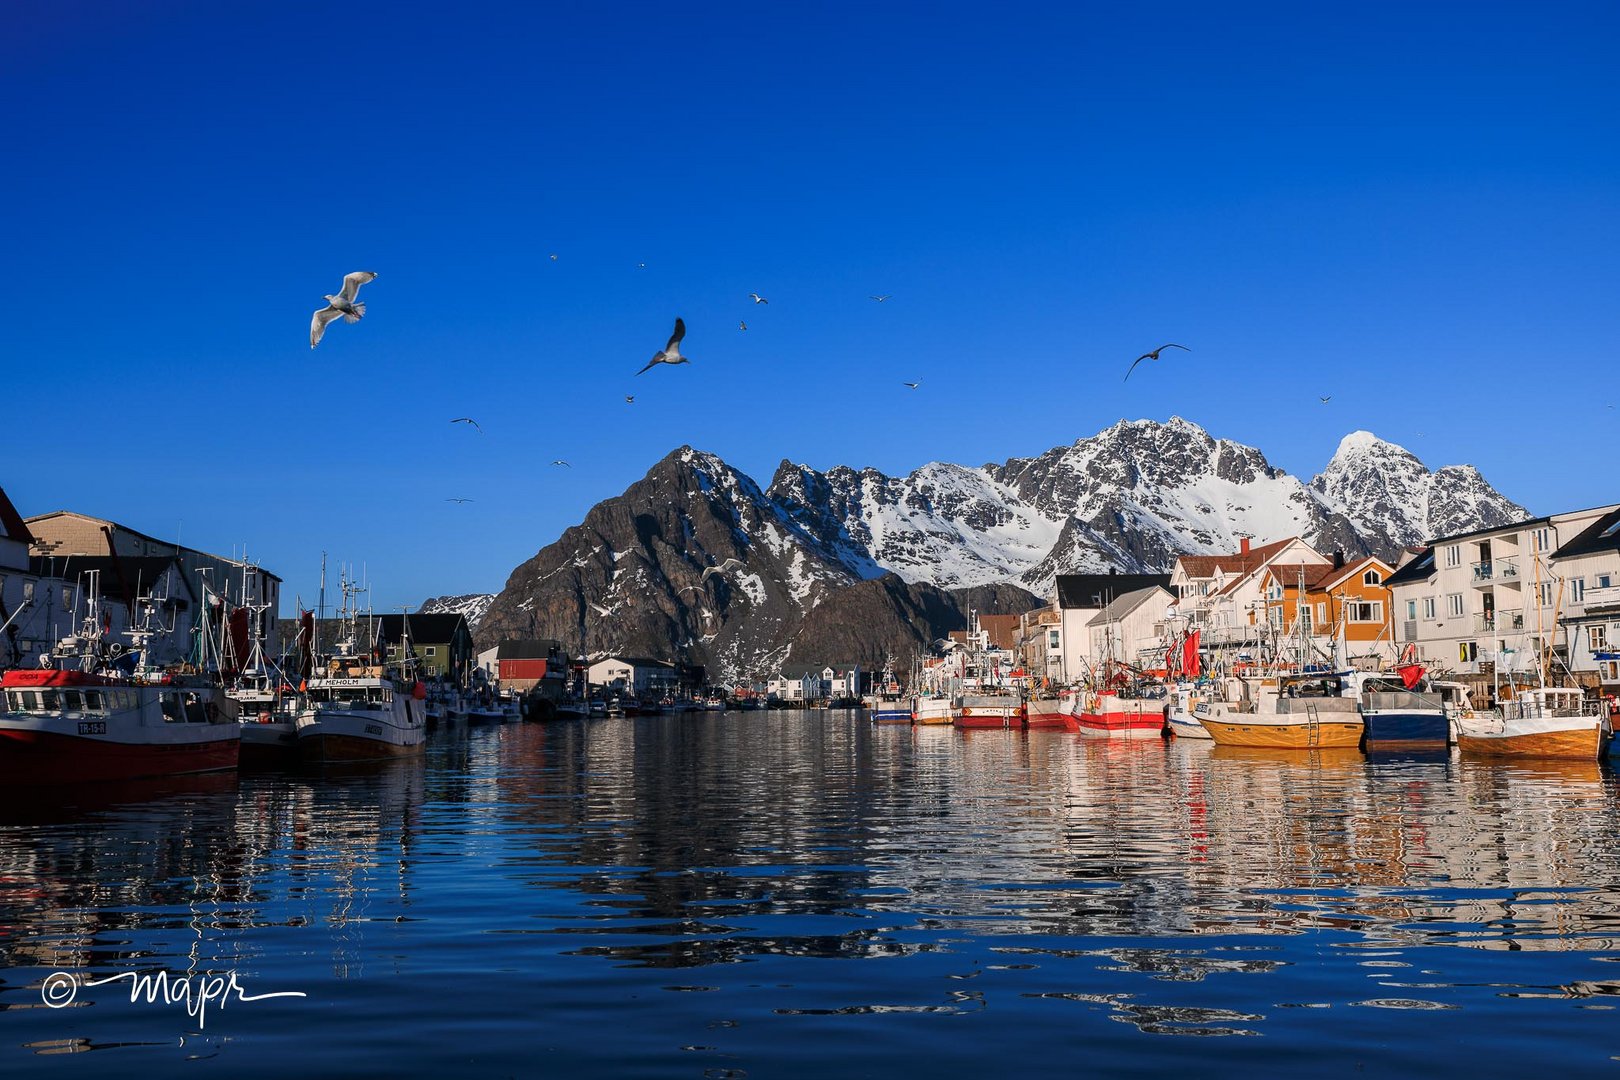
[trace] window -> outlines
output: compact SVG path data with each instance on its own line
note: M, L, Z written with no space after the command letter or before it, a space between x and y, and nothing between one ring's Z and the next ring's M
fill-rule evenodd
M1550 545L1550 529L1546 527L1542 527L1532 531L1532 544L1533 550L1539 552L1547 550Z
M1406 601L1406 617L1407 621L1415 621L1417 618L1417 601L1413 600Z
M1315 620L1320 625L1325 619L1325 605L1319 602L1315 606Z
M1600 677L1603 682L1613 682L1620 681L1620 661L1607 661L1599 664Z
M425 646L425 655L429 657L436 656L436 646Z
M1380 573L1375 569L1370 569L1363 574L1362 581L1364 585L1376 586L1382 584L1382 579Z
M1434 597L1425 597L1422 602L1423 606L1423 619L1428 620L1434 620L1436 617L1436 601Z
M1448 615L1453 617L1460 616L1464 613L1464 602L1462 594L1458 593L1448 594L1446 598Z
M1058 630L1050 630L1048 633L1048 649L1056 649L1060 648L1060 639Z
M1594 625L1588 628L1589 647L1594 651L1605 649L1607 638L1605 625Z
M22 598L24 603L31 602L34 598L36 582L30 581L25 581L23 585Z
M1553 601L1554 591L1554 582L1541 582L1537 589L1538 602L1540 606L1546 607L1551 605Z
M1585 585L1583 577L1573 577L1568 580L1569 590L1569 601L1573 604L1578 604L1584 602L1584 593Z
M1595 587L1600 588L1610 588L1612 579L1610 574L1605 573L1595 575Z
M1351 602L1346 605L1347 618L1350 622L1367 623L1379 623L1383 621L1383 606L1381 601L1371 602Z
M1459 642L1459 662L1466 663L1474 662L1477 658L1477 647L1475 642Z
M1450 545L1445 550L1445 560L1444 565L1447 567L1455 567L1461 565L1461 554L1459 545Z

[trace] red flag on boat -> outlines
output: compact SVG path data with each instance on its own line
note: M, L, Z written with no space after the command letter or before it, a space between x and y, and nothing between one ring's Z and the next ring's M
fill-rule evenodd
M1421 665L1413 663L1399 666L1394 670L1400 676L1405 687L1409 690L1415 688L1422 679L1426 673L1426 669Z
M1182 668L1185 675L1191 678L1196 678L1199 674L1199 642L1202 629L1192 631L1187 637L1183 646Z

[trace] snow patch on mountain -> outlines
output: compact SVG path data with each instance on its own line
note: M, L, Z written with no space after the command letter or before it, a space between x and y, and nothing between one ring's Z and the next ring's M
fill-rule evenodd
M419 609L419 614L460 614L465 617L470 631L475 631L495 599L496 594L466 594L468 595L435 597L424 602Z

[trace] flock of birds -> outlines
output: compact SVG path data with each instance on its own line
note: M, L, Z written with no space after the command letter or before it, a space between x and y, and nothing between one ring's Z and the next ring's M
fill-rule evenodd
M359 289L379 276L373 271L355 271L345 275L339 292L325 296L326 306L314 312L310 328L310 345L312 349L320 343L329 324L341 318L346 322L357 323L365 316L366 305L358 300ZM660 365L676 366L692 362L679 351L686 331L683 319L677 317L671 334L666 343L635 375L639 376ZM1130 365L1124 376L1125 382L1143 360L1158 361L1162 352L1168 348L1191 352L1185 345L1167 343L1137 357ZM452 418L451 424L465 423L481 434L483 429L473 417ZM769 299L756 292L748 294L754 305L769 305ZM893 294L869 295L870 300L881 304L891 299ZM919 380L901 382L909 390L917 390L923 383ZM569 461L559 458L551 462L552 466L571 468ZM473 501L467 498L452 498L445 500L461 504ZM746 320L739 320L739 331L748 330ZM635 400L634 395L625 395L625 402L632 405ZM1321 396L1319 400L1326 405L1332 396ZM559 255L552 253L548 258L555 263ZM645 269L645 263L638 263L638 269Z

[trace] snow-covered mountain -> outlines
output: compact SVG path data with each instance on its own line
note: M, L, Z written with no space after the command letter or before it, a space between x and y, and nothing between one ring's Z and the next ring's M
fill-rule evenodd
M497 594L466 594L468 595L435 597L424 602L419 610L418 614L461 614L466 618L469 630L476 631L495 599Z
M1322 474L1308 483L1270 465L1258 449L1211 436L1196 424L1174 417L1169 422L1127 421L1038 456L976 467L931 462L902 477L839 466L825 472L783 461L767 490L714 455L683 446L514 571L498 597L449 597L430 604L463 606L480 616L479 641L548 636L585 651L689 658L727 677L766 672L790 657L819 663L900 655L965 622L966 607L990 602L1016 609L1037 601L1014 584L1045 596L1055 575L1078 570L1164 571L1179 554L1235 551L1245 536L1261 543L1299 534L1324 553L1395 555L1404 544L1433 535L1501 524L1527 515L1466 465L1430 471L1410 453L1362 431L1348 436ZM996 598L969 597L964 588L1001 586Z

